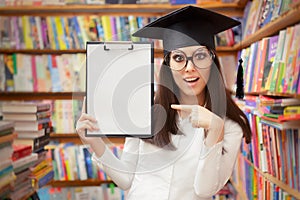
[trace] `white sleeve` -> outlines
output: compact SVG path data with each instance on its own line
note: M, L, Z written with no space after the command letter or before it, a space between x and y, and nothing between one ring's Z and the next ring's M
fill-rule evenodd
M203 147L198 165L197 171L194 182L194 189L196 194L200 197L211 197L219 191L226 183L230 177L232 173L234 166L240 147L242 139L243 133L241 127L236 123L230 120L225 121L224 135L224 139L220 142L209 148L203 145ZM222 153L223 147L225 151L223 155Z
M101 157L97 157L94 153L92 157L94 159L93 160L97 162L97 163L107 174L113 181L114 183L118 185L121 189L126 190L130 188L133 178L135 172L138 159L139 151L139 147L140 139L136 138L126 138L123 151L120 158L117 158L109 148L110 147L106 147L105 151Z

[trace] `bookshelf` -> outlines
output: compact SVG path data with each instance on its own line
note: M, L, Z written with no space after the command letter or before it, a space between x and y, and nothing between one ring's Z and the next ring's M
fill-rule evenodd
M85 15L96 14L122 15L128 15L130 13L137 15L161 15L172 11L179 8L186 6L186 5L155 4L154 4L108 4L104 5L78 5L50 6L18 6L4 7L0 8L1 15L5 16L26 15L45 15L43 16L52 15L64 15L81 14ZM197 5L199 6L216 11L226 15L237 16L243 16L243 10L246 1L241 0L234 3L223 3L218 1L216 2L204 2Z
M109 184L114 182L108 180L104 180L88 179L89 180L84 180L66 181L62 181L54 180L49 183L52 187L74 187L79 186L77 187L90 186L100 186L102 184Z
M299 173L299 169L292 170L289 163L296 162L298 158L290 151L290 147L299 151L299 143L295 143L289 138L297 137L299 133L299 128L289 128L282 130L273 124L260 121L255 123L251 115L261 119L265 111L262 111L265 105L261 104L263 98L271 98L276 99L287 98L300 99L299 91L293 92L288 90L284 92L272 91L264 90L266 91L253 91L247 92L244 101L244 105L240 104L241 106L249 116L253 132L253 136L258 140L262 136L262 142L257 141L250 144L242 144L241 152L237 161L237 165L231 181L238 192L239 199L250 199L254 198L259 199L272 199L271 194L274 199L283 198L275 195L283 195L290 199L300 199L299 185L293 183L293 175L289 175L291 173ZM238 51L244 50L252 45L261 41L265 38L269 38L279 34L280 31L295 26L300 23L300 17L299 13L300 7L300 1L290 5L288 10L247 37L239 43L232 47ZM289 172L283 172L283 168L278 165L275 173L273 164L267 164L267 170L262 163L270 162L274 164L274 159L278 159L278 153L281 147L279 143L287 148L280 154L280 158L285 162L280 164L289 169ZM256 123L263 123L265 127L259 127ZM251 98L257 99L251 102L256 105L250 105ZM267 161L263 161L264 155L267 155ZM300 124L300 120L294 119L296 123ZM277 145L273 144L276 139ZM260 131L261 129L262 135L260 136ZM258 66L257 63L253 65ZM272 157L272 160L268 159ZM263 144L263 146L258 146Z
M233 49L240 50L245 48L249 46L253 43L260 40L265 37L272 35L276 33L280 30L296 23L300 21L300 14L299 16L300 8L300 3L297 3L287 12L280 16L276 19L272 21L265 26L243 40L243 41L239 43L234 45Z

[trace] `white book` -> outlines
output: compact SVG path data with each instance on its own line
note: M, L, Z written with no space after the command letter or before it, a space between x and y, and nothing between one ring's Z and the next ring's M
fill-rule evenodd
M27 165L31 163L35 163L35 160L36 162L38 158L38 154L37 153L33 153L25 157L19 159L15 161L13 161L13 168L16 169L17 169L23 166Z
M78 145L77 152L78 161L77 163L79 170L79 176L80 180L86 180L87 178L87 172L85 162L85 158L83 149L85 148L84 145L80 145L79 147Z

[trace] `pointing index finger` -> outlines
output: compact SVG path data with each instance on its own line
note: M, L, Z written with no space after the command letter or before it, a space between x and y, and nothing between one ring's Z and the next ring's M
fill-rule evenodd
M192 105L180 105L172 104L171 107L172 109L184 111L191 112L193 107Z

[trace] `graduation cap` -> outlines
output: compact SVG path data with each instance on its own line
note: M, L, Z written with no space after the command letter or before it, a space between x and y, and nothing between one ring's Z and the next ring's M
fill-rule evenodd
M148 24L132 34L132 36L139 37L157 39L163 40L163 47L165 53L172 50L179 48L188 46L203 45L213 49L215 49L215 41L214 39L215 35L228 29L232 28L241 24L240 22L231 18L211 11L206 9L189 5L174 11L166 15L161 17L154 21ZM243 75L241 61L238 70L239 71L237 79L237 89L236 93L238 98L243 98L244 94L243 89Z
M187 6L180 9L174 11L166 15L161 17L145 26L133 34L133 36L163 40L163 48L167 51L182 47L194 45L205 45L211 48L215 49L214 36L219 33L240 24L240 22L231 18L199 7L191 6Z

